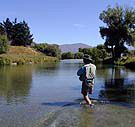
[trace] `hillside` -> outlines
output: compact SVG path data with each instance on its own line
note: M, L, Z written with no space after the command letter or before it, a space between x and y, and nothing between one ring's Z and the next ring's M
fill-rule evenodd
M10 45L9 50L8 52L4 54L0 54L0 65L12 65L27 64L43 63L48 62L55 62L59 60L55 57L53 57L47 56L41 53L36 51L33 49L28 47L18 46L11 46Z
M79 47L80 48L91 48L91 46L81 43L77 43L73 44L67 44L59 45L60 48L62 53L65 52L71 52L75 53L78 52Z
M10 46L9 51L8 50L7 54L14 55L32 55L37 56L43 54L41 53L40 53L31 48L20 46Z

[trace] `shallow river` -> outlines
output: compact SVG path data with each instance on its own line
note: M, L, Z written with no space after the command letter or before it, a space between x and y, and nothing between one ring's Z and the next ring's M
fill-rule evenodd
M89 96L92 98L95 105L93 109L91 109L85 105L81 105L78 103L82 102L82 96L80 93L81 87L81 83L78 79L76 73L79 68L83 63L79 60L66 60L56 64L33 65L17 66L10 66L0 67L0 127L134 127L135 125L135 71L127 69L123 67L117 67L97 65L96 79L93 94Z

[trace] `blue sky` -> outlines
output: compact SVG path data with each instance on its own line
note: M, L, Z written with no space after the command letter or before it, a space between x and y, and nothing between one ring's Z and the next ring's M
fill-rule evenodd
M34 38L34 41L38 43L41 42L53 43L57 44L78 43L83 43L88 44L92 46L95 46L104 42L99 33L99 26L105 25L99 19L99 15L102 11L106 9L109 4L113 7L117 4L124 6L128 6L135 7L135 0L3 0L2 2L1 0L0 15L0 22L4 20L8 17L13 21L15 17L16 18L20 21L25 20L28 24L29 25Z

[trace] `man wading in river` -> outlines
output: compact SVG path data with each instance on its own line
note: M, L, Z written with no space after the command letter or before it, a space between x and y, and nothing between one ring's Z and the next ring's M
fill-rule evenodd
M93 63L92 65L92 60L89 55L85 54L83 58L84 66L83 66L78 70L77 75L81 77L79 77L80 81L82 81L82 88L81 92L84 98L84 99L89 106L90 104L90 107L93 106L93 105L88 95L88 94L92 94L93 87L94 85L94 81L96 69L96 67Z

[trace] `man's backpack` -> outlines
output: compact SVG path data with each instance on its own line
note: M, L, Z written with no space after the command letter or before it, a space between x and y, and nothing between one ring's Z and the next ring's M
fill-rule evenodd
M88 83L93 81L94 77L93 73L92 75L91 67L89 66L84 66L84 72L81 76L80 74L79 80L82 81L86 81Z
M86 66L85 69L86 67L86 75L85 73L86 77L85 79L87 83L92 83L94 78L94 73L93 75L92 70L90 66Z

